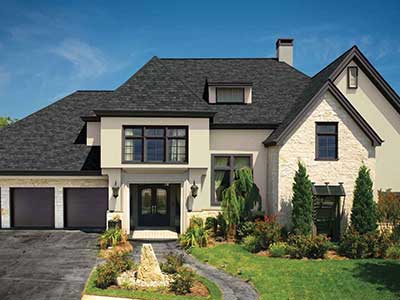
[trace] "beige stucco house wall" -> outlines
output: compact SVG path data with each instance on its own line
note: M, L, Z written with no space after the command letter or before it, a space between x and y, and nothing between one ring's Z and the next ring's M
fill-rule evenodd
M358 89L348 89L347 84L347 68L345 68L335 81L335 83L339 89L384 141L381 147L376 148L376 188L385 190L391 188L395 191L400 191L400 157L399 153L400 147L400 115L369 79L362 69L358 68ZM356 62L352 62L348 65L356 66Z
M371 171L371 178L375 180L375 149L370 140L336 99L328 91L318 102L316 107L309 111L305 119L292 133L282 146L270 147L268 159L269 190L268 194L271 211L278 216L282 223L290 223L292 190L293 179L298 166L299 160L305 164L311 181L322 186L326 182L335 185L342 181L346 194L344 208L348 218L352 207L354 186L360 166L364 163ZM339 159L334 161L319 161L315 159L315 138L316 122L338 122L338 151Z

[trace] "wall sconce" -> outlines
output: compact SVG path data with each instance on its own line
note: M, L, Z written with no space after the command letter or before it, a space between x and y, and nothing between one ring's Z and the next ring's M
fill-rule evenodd
M112 186L113 196L116 200L117 199L119 195L119 185L118 187L116 180L113 188Z
M200 188L196 185L195 181L193 181L193 185L191 187L191 194L193 198L196 198L198 194L198 189Z

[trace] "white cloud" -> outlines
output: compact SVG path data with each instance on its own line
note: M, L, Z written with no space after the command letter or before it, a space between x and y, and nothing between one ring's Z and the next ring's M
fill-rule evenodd
M76 71L76 76L82 78L94 78L98 77L104 73L107 69L107 63L105 58L103 54L99 49L88 44L80 40L76 39L65 39L56 47L50 49L50 52L63 58L71 63L75 67Z

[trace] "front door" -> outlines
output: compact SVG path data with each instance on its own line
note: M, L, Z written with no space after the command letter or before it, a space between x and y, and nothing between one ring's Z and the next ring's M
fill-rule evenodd
M138 214L139 226L169 226L169 191L168 186L162 185L143 185L139 186L138 193Z

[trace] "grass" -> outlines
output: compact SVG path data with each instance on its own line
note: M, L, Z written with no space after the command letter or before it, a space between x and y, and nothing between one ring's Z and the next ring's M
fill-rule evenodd
M240 245L222 244L212 248L192 248L192 254L200 260L208 263L251 282L256 288L260 295L260 299L332 299L336 300L355 299L371 300L400 299L400 261L372 259L364 260L297 260L265 257L252 254L243 249Z
M91 274L85 287L84 294L102 296L118 297L122 297L134 299L155 300L221 300L222 296L221 292L217 286L214 283L203 277L196 275L196 279L203 283L208 289L210 293L209 297L205 297L182 295L176 295L166 294L161 292L145 291L134 290L112 289L107 289L103 290L96 287L95 282L97 275L95 269Z

